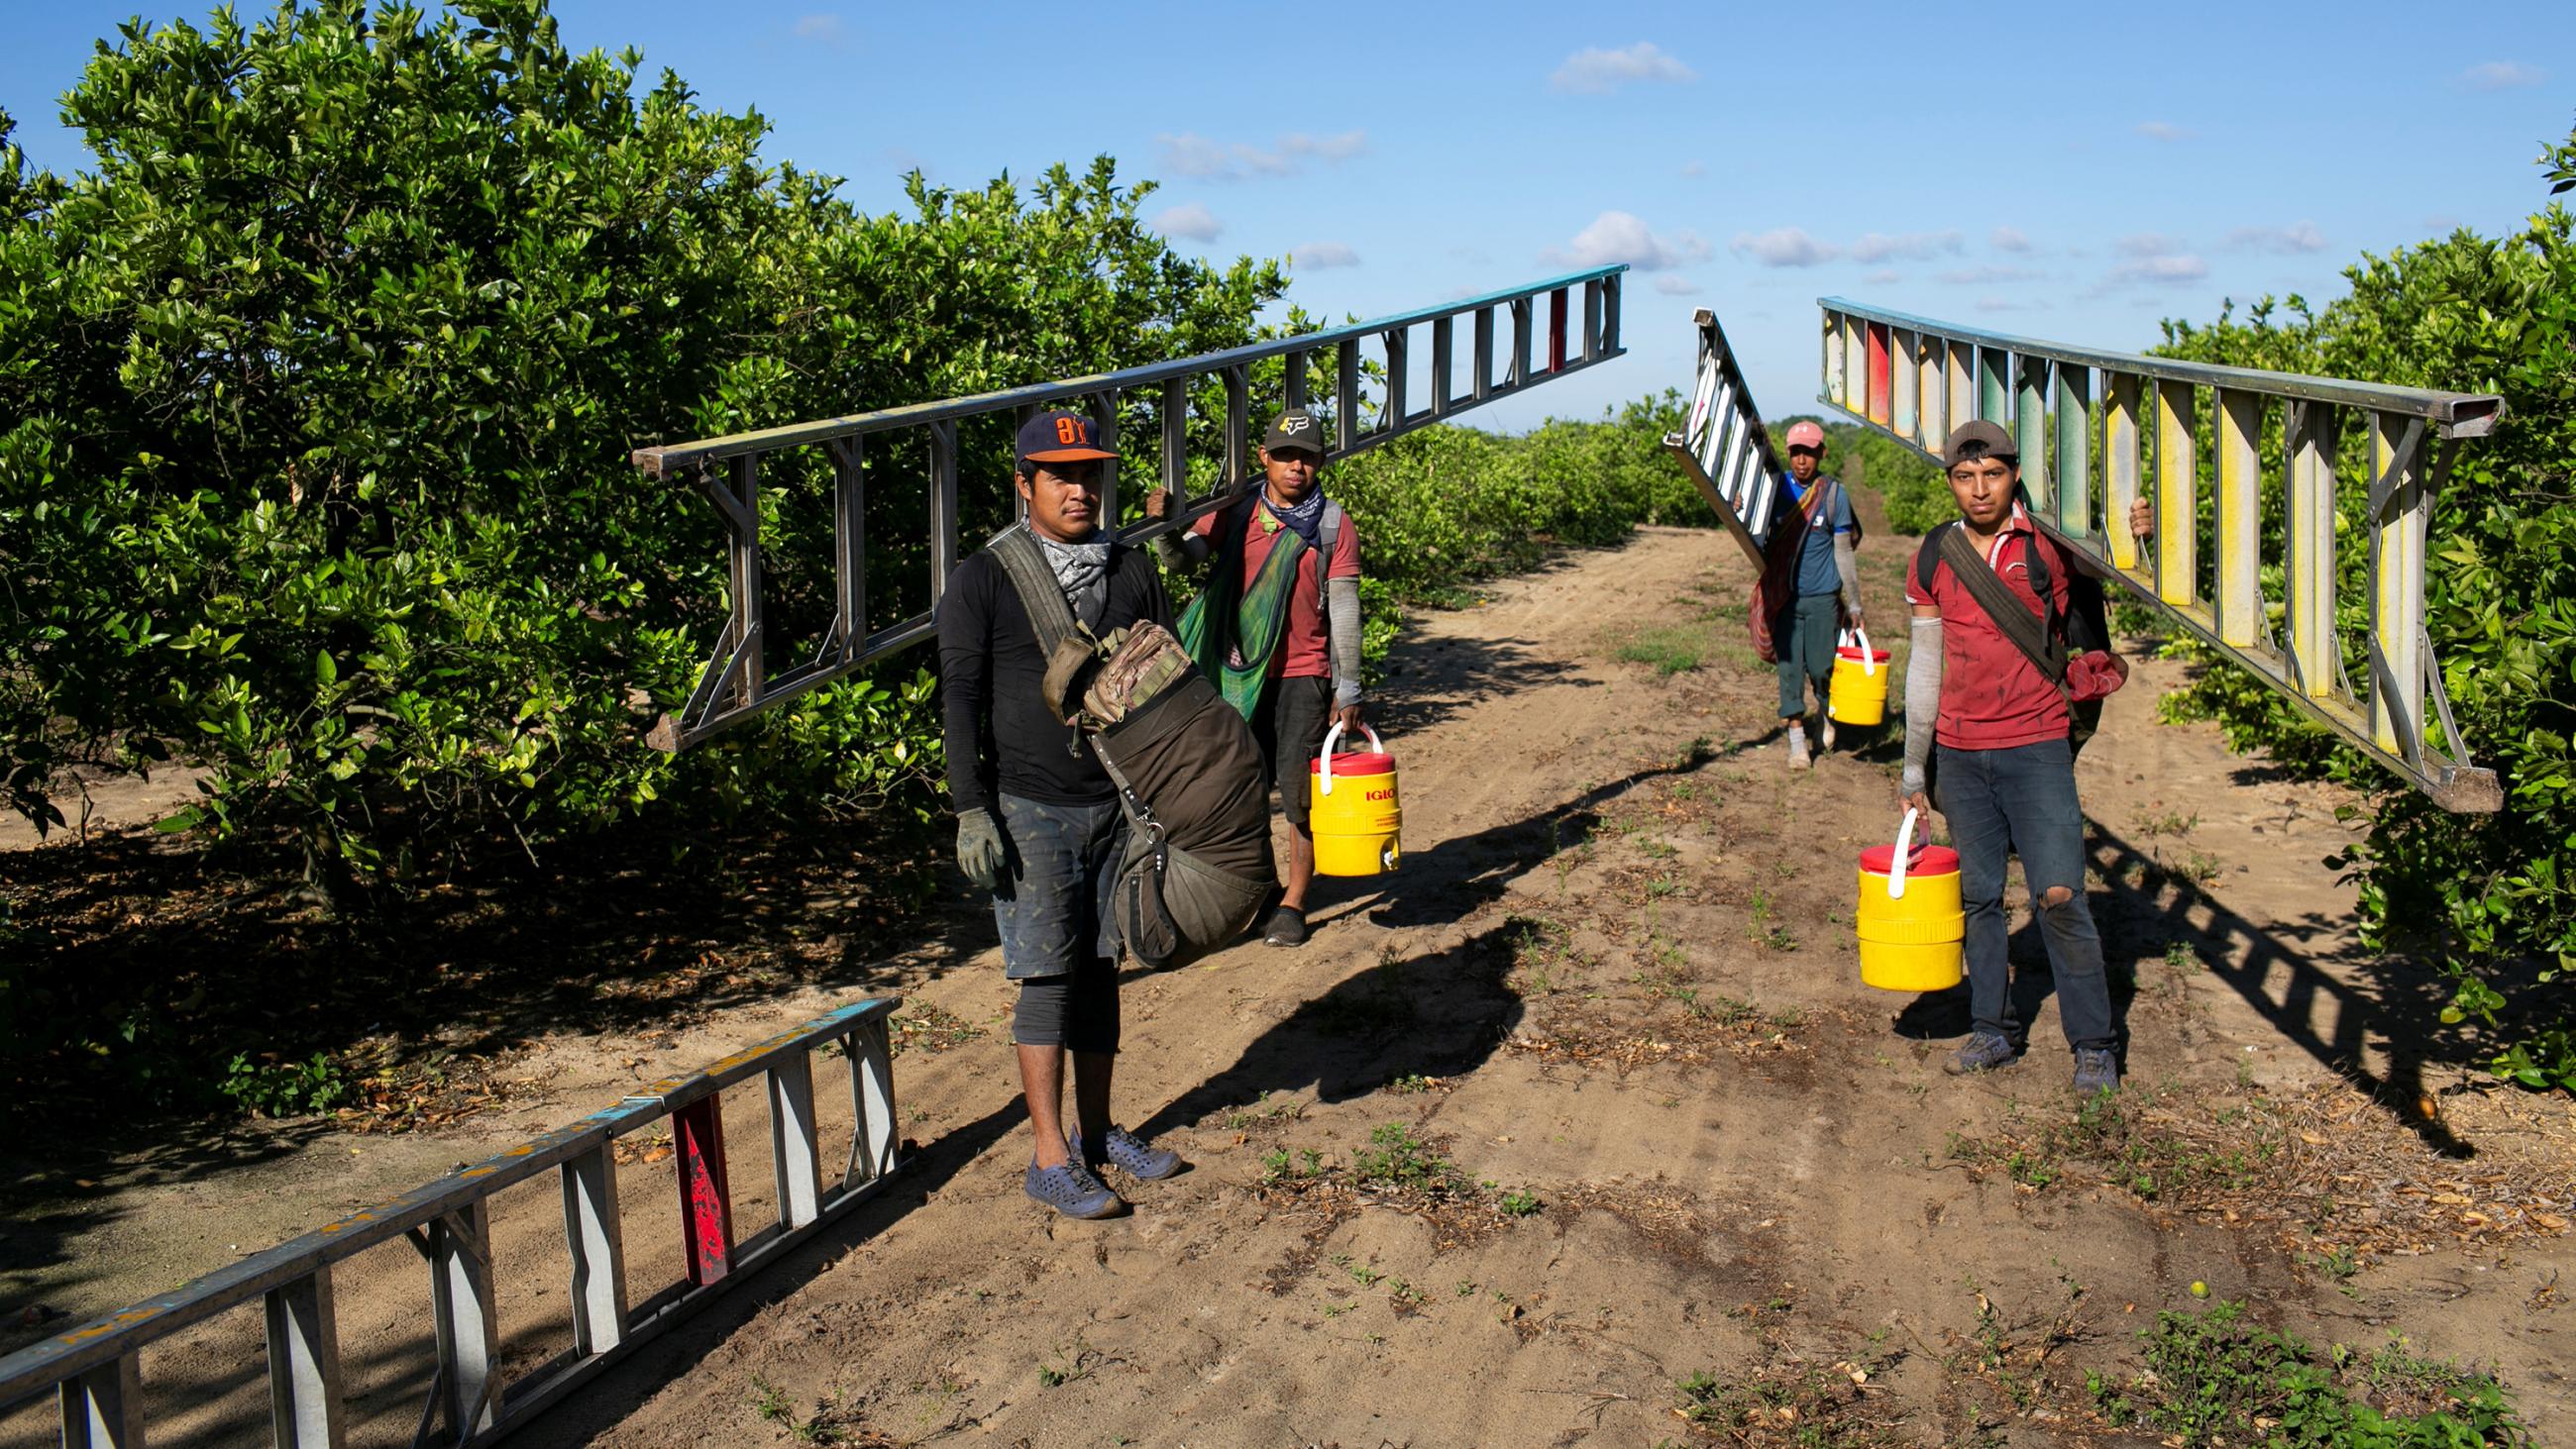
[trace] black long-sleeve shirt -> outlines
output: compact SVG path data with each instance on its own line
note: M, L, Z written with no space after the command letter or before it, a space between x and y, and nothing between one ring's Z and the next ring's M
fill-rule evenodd
M991 806L993 789L1051 804L1100 804L1115 799L1114 786L1078 734L1049 711L1040 692L1045 666L1031 623L1006 571L986 551L963 560L952 574L938 609L944 735L953 808L958 812ZM1114 548L1106 601L1096 632L1102 635L1142 620L1173 627L1171 606L1153 562L1142 549Z

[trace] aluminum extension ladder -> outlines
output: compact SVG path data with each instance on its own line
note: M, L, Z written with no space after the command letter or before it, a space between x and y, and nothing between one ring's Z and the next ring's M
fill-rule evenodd
M51 1336L0 1360L0 1411L47 1393L56 1397L65 1449L122 1449L147 1443L145 1350L219 1314L256 1305L265 1313L267 1382L273 1441L283 1449L340 1449L348 1434L349 1405L333 1291L333 1266L379 1244L407 1237L420 1252L436 1357L411 1444L462 1449L498 1439L701 1308L748 1273L798 1247L880 1192L900 1164L888 1021L900 998L857 1001L698 1069L640 1087L613 1106L286 1243L224 1266L174 1291ZM508 1188L550 1176L559 1180L572 1345L515 1377L505 1372L491 1249L494 1200ZM683 1278L634 1301L621 1223L617 1142L662 1122L670 1125L678 1188ZM778 1217L746 1235L737 1229L727 1177L721 1104L724 1088L757 1077L764 1083ZM853 1123L846 1158L835 1174L819 1140L814 1055L831 1048L846 1056Z
M2077 555L2268 684L2303 712L2455 812L2495 811L2502 803L2496 775L2471 763L2452 717L2425 623L2428 516L2461 442L2487 434L2503 410L2500 397L2224 367L2037 341L1821 298L1821 400L1932 459L1954 426L1979 417L2011 428L2020 444L2023 478L2040 524ZM2349 520L2368 541L2357 638L2338 623L2337 464L2347 427L2359 438L2368 493L2363 517ZM2151 500L2157 525L2148 552L2124 525L2138 498ZM2274 537L2262 525L2264 489L2278 489L2286 527ZM2284 430L2280 457L2262 457L2265 422L2279 408ZM2277 631L2262 580L2268 567L2284 580ZM2202 493L2214 481L2209 522L2202 523Z
M1683 430L1663 439L1729 532L1746 551L1758 571L1765 565L1764 548L1783 493L1783 468L1722 329L1712 311L1700 308L1693 315L1698 335L1695 385Z
M1307 406L1310 367L1330 378L1331 396L1313 400L1326 415L1328 464L1466 411L1620 357L1622 263L1340 327L1104 374L703 440L637 448L630 459L648 477L687 483L708 499L724 528L730 566L729 615L689 700L653 727L648 743L678 750L933 635L935 603L960 556L960 424L976 419L1023 419L1050 405L1088 411L1104 446L1116 448L1122 433L1159 435L1159 482L1181 504L1177 519L1120 528L1123 540L1146 539L1224 506L1255 480L1253 409ZM761 491L798 472L808 448L822 448L837 536L830 557L838 614L810 654L773 675L767 656L786 653L763 607L764 527ZM928 489L930 503L927 606L882 626L868 611L867 502L870 489ZM1190 437L1194 426L1215 436L1216 487L1191 498ZM1279 395L1253 398L1253 367L1284 361ZM917 473L885 460L923 442L927 466ZM1220 400L1194 419L1194 394L1207 382L1221 383ZM1119 517L1117 472L1103 483L1103 512L1113 524ZM1418 360L1427 360L1427 396L1412 392ZM1384 363L1363 360L1363 342L1378 343ZM1428 331L1428 359L1411 346L1418 331ZM1008 476L984 481L1009 490Z

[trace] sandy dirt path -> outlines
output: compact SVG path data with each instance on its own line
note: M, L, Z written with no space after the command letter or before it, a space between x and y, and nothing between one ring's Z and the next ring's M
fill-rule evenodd
M2326 795L2227 756L2210 729L2156 725L2151 692L2179 675L2147 665L2080 765L2139 1130L2115 1142L2054 1140L2076 1117L2035 931L2014 942L2037 1011L2027 1060L1982 1080L1941 1076L1964 1004L1863 988L1849 928L1855 852L1892 832L1893 746L1881 738L1792 776L1773 728L1770 678L1742 649L1743 559L1716 533L1655 529L1494 588L1483 606L1422 619L1397 652L1381 722L1403 771L1406 861L1396 876L1325 885L1313 944L1294 953L1247 944L1185 971L1127 977L1121 1117L1185 1153L1184 1175L1126 1189L1135 1212L1097 1224L1052 1219L1018 1192L1028 1144L1008 1071L1007 989L975 915L896 970L911 1018L945 1023L946 1049L906 1051L896 1066L910 1162L887 1194L513 1441L634 1446L965 1439L1013 1444L1644 1444L1686 1437L1675 1383L1702 1370L1735 1384L1866 1381L1819 1405L1909 1443L2051 1443L2078 1429L2085 1370L2134 1368L2134 1333L2197 1281L2306 1337L2375 1343L2402 1329L2420 1351L2495 1363L2547 1439L2568 1429L2565 1318L2547 1284L2573 1257L2563 1234L2576 1129L2565 1102L2494 1094L2426 1042L2439 993L2349 939L2350 893L2321 861L2351 838ZM826 1004L814 993L661 1037L553 1042L533 1056L531 1095L457 1133L355 1143L324 1134L210 1182L182 1170L89 1241L92 1254L206 1266L218 1242L253 1247L608 1098L634 1075L708 1058ZM418 1261L400 1246L347 1264L338 1293L364 1420L351 1442L406 1442L423 1375ZM193 1442L257 1436L257 1322L237 1314L155 1356ZM562 1346L560 1239L549 1196L531 1187L497 1213L504 1333L519 1364ZM623 1190L638 1293L675 1271L667 1164L639 1151ZM729 1104L738 1225L772 1216L756 1100ZM1900 547L1871 550L1871 598L1893 601Z

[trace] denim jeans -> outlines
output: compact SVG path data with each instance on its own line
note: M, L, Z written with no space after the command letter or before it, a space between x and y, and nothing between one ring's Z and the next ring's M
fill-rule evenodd
M2009 852L2019 852L2051 965L2063 1028L2071 1048L2112 1047L2116 1041L2101 942L2086 899L2084 832L2067 741L2060 739L2004 749L1976 750L1938 749L1935 802L1946 819L1961 860L1964 943L1975 1029L2020 1041L2022 1025L2014 1019L2007 954L2008 926L2002 898ZM2071 893L2062 905L2044 904L2047 892L2059 886Z
M1837 640L1838 597L1832 594L1800 596L1780 621L1785 627L1775 630L1773 643L1777 660L1781 718L1796 718L1806 713L1805 686L1812 679L1819 709L1827 703Z
M1123 812L1115 801L1090 806L1048 804L1003 793L996 796L1006 845L1005 869L994 890L994 906L1007 977L1016 981L1078 972L1098 956L1115 960L1120 950L1111 900L1125 841Z

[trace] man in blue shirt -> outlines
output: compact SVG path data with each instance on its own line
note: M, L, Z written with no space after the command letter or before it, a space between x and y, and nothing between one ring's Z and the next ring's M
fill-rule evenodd
M1835 728L1826 708L1838 634L1842 628L1860 628L1863 618L1854 554L1858 528L1850 502L1838 480L1820 476L1826 438L1819 424L1802 420L1788 428L1786 495L1799 512L1782 516L1778 526L1802 526L1805 535L1796 564L1796 601L1773 628L1780 692L1780 715L1786 725L1791 769L1808 769L1812 756L1804 722L1806 685L1811 679L1821 720L1821 748L1832 748Z

